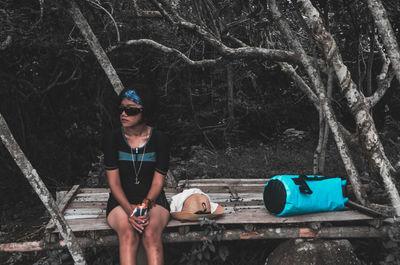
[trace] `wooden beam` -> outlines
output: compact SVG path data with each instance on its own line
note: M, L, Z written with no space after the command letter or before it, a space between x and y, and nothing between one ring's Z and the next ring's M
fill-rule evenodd
M366 226L357 226L353 227L326 227L316 230L306 227L280 227L255 229L255 231L249 232L240 229L224 230L222 233L222 240L226 241L239 240L256 240L279 239L304 238L322 238L327 239L350 238L379 238L387 236L385 232L384 228L379 229ZM46 243L42 241L0 244L0 251L9 252L22 252L61 249L66 247L64 240L53 243ZM171 232L163 234L163 243L191 243L206 240L204 231L190 231L186 233ZM118 240L117 235L109 235L96 238L84 237L76 238L83 248L114 246L118 245Z

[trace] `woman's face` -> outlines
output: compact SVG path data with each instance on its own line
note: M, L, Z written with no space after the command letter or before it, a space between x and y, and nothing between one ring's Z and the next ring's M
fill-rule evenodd
M139 124L143 122L143 113L141 112L135 115L129 115L125 112L130 112L128 111L123 110L120 115L120 121L123 127L131 127ZM142 109L142 107L134 102L127 99L124 99L121 101L120 108L139 109Z

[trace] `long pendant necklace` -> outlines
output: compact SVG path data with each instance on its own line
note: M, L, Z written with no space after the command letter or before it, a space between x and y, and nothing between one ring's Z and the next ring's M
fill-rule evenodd
M135 162L133 156L133 148L130 148L131 154L131 159L135 175L135 184L140 184L139 176L142 164L144 159L146 147L146 143L144 146L142 157L139 166L138 170L136 170ZM138 148L136 148L136 160L138 160Z

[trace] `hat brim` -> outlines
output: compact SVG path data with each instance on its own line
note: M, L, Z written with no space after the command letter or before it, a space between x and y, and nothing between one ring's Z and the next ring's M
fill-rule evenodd
M216 210L213 213L209 214L196 214L189 212L182 211L180 212L173 212L171 213L172 217L178 220L185 221L196 221L201 218L206 218L213 219L223 215L224 211L224 208L219 205L218 205Z

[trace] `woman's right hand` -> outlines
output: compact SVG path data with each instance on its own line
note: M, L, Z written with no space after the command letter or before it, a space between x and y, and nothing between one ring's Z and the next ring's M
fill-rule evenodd
M146 213L146 215L139 216L137 217L134 215L129 216L129 218L128 219L133 228L139 232L140 233L142 233L145 228L149 223L149 217Z

